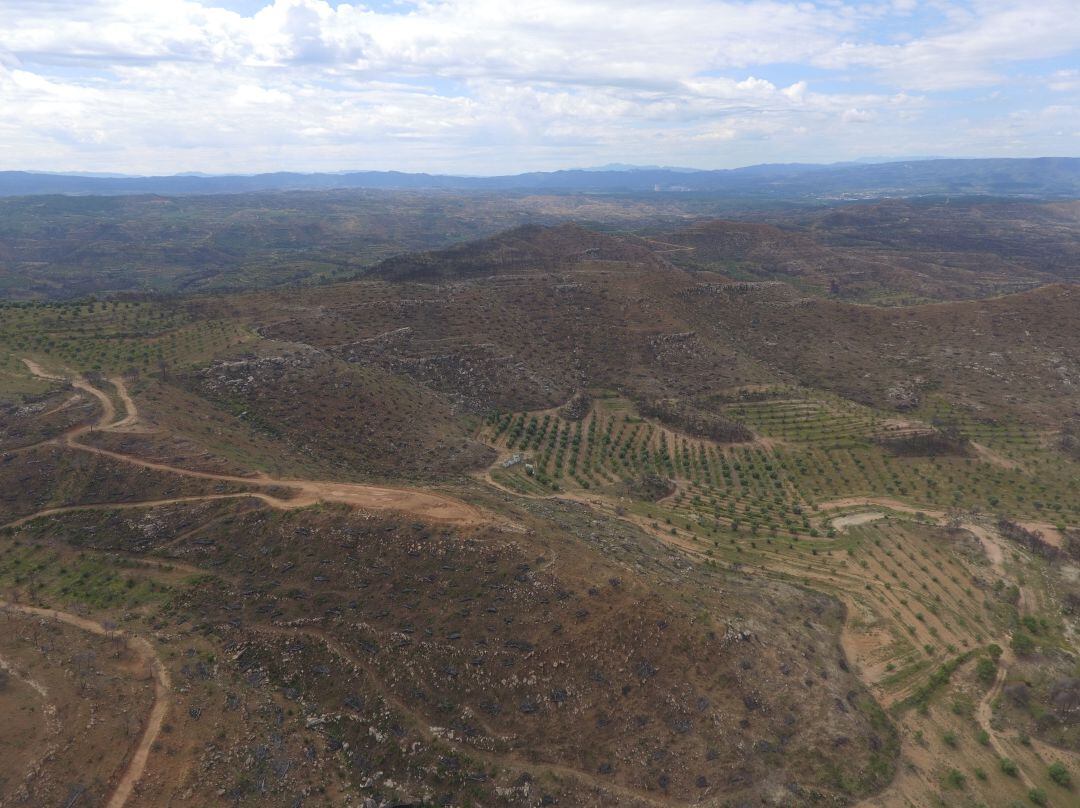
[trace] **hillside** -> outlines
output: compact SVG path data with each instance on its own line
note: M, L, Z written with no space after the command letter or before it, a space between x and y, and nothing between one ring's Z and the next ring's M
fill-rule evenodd
M979 246L915 235L938 210L890 203L719 220L712 216L633 227L525 223L441 248L432 230L416 229L423 250L373 258L346 280L215 294L0 304L0 616L11 628L0 641L0 715L21 728L0 777L0 802L122 798L123 804L632 806L995 805L1039 795L1048 805L1069 806L1080 767L1077 624L1080 595L1080 464L1073 450L1080 368L1080 292L1063 268L1014 293L922 267L882 272L876 251L976 256ZM1068 203L1031 212L1007 207L994 221L1041 221L1026 249L1002 236L1001 261L1018 265L1068 253ZM349 225L311 220L312 229L248 230L233 247L243 257L272 236L343 240ZM887 307L864 302L890 295L934 300Z
M28 197L0 199L0 298L25 301L74 300L91 295L172 295L311 285L359 277L377 268L384 277L465 269L468 263L514 262L529 264L577 259L565 250L618 250L627 261L648 262L645 250L684 269L716 272L735 280L781 280L808 294L887 305L988 297L1061 281L1075 282L1080 248L1076 202L1025 202L986 199L744 204L731 197L694 195L344 190L252 193L208 196ZM602 243L602 235L622 237Z
M655 236L656 247L670 260L685 268L711 270L742 280L782 280L814 294L886 304L911 303L993 296L1061 281L1076 282L1080 256L1076 202L1049 204L967 200L889 201L832 206L809 211L750 215L761 222L706 220L687 228Z
M370 276L398 282L406 281L421 282L456 281L485 276L570 269L587 260L628 262L649 266L658 264L647 245L625 237L615 237L589 230L575 223L552 227L526 225L497 235L489 239L422 254L407 254L385 260L371 270Z

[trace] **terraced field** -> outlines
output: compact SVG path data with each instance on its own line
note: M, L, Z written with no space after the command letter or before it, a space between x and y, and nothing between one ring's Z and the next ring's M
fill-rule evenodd
M34 353L61 364L97 371L156 370L208 359L231 347L249 341L252 336L242 325L222 319L210 320L192 317L184 307L176 304L138 301L102 301L94 302L35 304L0 304L0 345L7 347L9 358Z
M742 416L765 438L743 445L721 445L685 436L637 415L626 400L601 397L581 421L568 421L556 411L495 415L480 433L501 450L501 461L487 473L497 485L527 496L576 498L648 529L673 547L720 568L792 582L837 596L848 608L843 644L848 660L904 731L906 768L890 789L867 805L1007 805L1033 797L1064 805L1061 789L1048 774L1054 761L1076 770L1080 754L1033 744L1027 737L1002 730L1000 684L1007 680L1017 634L1034 631L1043 654L1071 648L1063 623L1054 617L1054 575L1047 562L1006 542L989 514L967 504L973 501L999 506L1023 505L1025 492L1039 490L1052 506L1027 511L1077 522L1074 469L1063 469L1049 482L1031 477L1021 465L1006 467L985 458L897 458L881 450L874 437L928 429L911 421L899 426L863 407L784 399L728 407L725 414ZM1011 445L1027 464L1049 463L1037 442L1011 441L989 430L978 435L990 445ZM671 479L670 493L659 487L656 500L643 499L640 480L651 477Z
M856 444L877 434L886 428L887 421L883 416L869 408L838 398L796 389L776 388L754 392L750 400L725 405L722 409L723 414L750 427L761 434L783 440L824 447L832 447Z
M897 456L876 441L931 431L930 425L911 421L898 423L859 405L842 406L828 398L726 406L724 414L744 417L760 438L747 444L721 444L685 435L637 415L629 401L602 397L581 421L569 421L554 410L493 415L478 436L500 449L503 460L491 472L492 479L512 490L532 494L564 490L603 490L631 483L644 475L658 475L677 481L679 491L669 505L674 523L688 529L748 531L776 536L820 535L825 528L811 518L820 504L847 497L889 496L918 507L1008 513L1043 525L1049 531L1080 522L1080 477L1075 466L1039 443L1015 444L1016 463L1003 464L973 448L969 456Z

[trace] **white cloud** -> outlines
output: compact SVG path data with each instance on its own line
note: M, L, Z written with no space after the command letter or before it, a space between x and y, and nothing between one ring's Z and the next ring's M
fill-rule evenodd
M1077 53L1080 48L1080 17L1075 0L973 0L969 9L950 5L946 11L947 22L938 33L914 39L902 45L845 41L814 59L815 64L828 68L864 67L875 70L882 79L901 87L923 90L945 90L992 85L1003 81L1002 68L1012 63Z
M253 84L246 84L238 87L232 96L232 101L236 104L242 106L250 106L264 104L276 105L280 107L289 105L293 99L289 94L280 90L264 88Z
M136 171L376 167L479 172L551 167L616 160L711 165L786 159L838 159L887 151L901 134L914 151L941 153L942 132L950 138L989 131L987 123L973 124L937 91L1008 86L1010 64L1078 52L1080 23L1073 0L857 3L768 0L422 0L375 9L356 3L279 0L246 17L206 0L0 0L0 153L5 167L102 168ZM1065 95L1077 91L1077 71L1063 68L1042 81L1043 89ZM902 40L883 20L905 27Z
M30 2L0 30L0 47L42 61L92 63L109 57L163 61L210 60L220 64L332 64L341 68L435 72L441 75L576 79L673 80L695 70L803 58L827 46L836 32L851 28L845 17L800 3L762 0L748 2L597 0L576 3L571 0L449 0L420 3L409 13L379 13L351 3L332 6L324 0L277 0L249 18L186 0L91 1L66 4L61 16L51 4L43 14Z
M873 112L857 108L850 108L845 110L841 114L841 120L845 123L867 123L875 120L877 116Z
M1055 92L1073 92L1080 91L1080 69L1068 69L1054 72L1047 83L1048 88Z

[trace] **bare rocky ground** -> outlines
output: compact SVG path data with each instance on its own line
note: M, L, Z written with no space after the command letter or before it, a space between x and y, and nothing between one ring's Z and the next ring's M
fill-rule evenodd
M5 722L2 744L3 773L0 782L0 806L104 804L127 768L128 750L136 744L154 699L153 677L142 661L124 642L98 636L51 619L0 607L0 696Z

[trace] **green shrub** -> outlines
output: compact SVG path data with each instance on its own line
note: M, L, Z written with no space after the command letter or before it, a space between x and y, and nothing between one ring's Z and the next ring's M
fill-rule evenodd
M1018 631L1014 636L1011 644L1014 651L1019 655L1024 656L1029 655L1034 652L1035 648L1034 640L1028 635Z
M951 708L953 714L966 717L971 717L974 712L974 705L967 697L959 696L952 701Z
M1053 762L1048 769L1048 775L1052 781L1058 785L1066 788L1070 788L1072 784L1070 772L1061 762Z
M976 665L976 673L979 679L985 683L989 683L993 681L997 672L997 665L994 660L987 658L981 658Z
M1005 774L1012 777L1018 777L1018 768L1014 761L1008 758L1001 758L999 766L1000 764L1001 771Z
M945 777L945 781L948 786L955 789L960 789L964 788L966 781L966 777L958 770L954 768L949 770Z
M1032 788L1028 793L1029 800L1036 805L1041 806L1045 806L1047 803L1047 796L1044 790L1040 788Z

